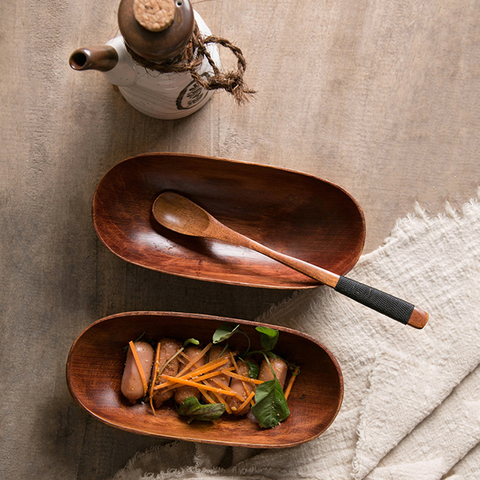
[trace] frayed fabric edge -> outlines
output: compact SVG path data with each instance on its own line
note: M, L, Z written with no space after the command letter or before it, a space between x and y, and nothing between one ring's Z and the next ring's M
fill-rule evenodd
M435 222L445 218L451 218L459 221L468 216L470 208L478 208L480 203L480 186L478 186L476 195L462 205L461 212L457 212L448 200L445 203L444 211L440 212L431 217L418 201L414 202L414 211L401 218L397 219L392 229L390 234L383 242L380 246L371 252L362 255L359 260L358 264L369 261L372 256L377 255L386 248L390 246L394 242L398 241L398 233L402 231L405 223L414 220L418 221L417 225L418 229L429 229ZM416 231L415 235L420 232Z

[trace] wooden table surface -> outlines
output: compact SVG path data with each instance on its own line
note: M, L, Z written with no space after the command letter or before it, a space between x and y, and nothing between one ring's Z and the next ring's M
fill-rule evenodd
M446 200L456 209L476 195L479 183L480 69L480 1L457 0L416 2L349 0L306 2L279 0L272 2L229 0L199 0L192 3L216 35L224 36L242 48L248 62L246 81L258 92L250 103L239 108L227 94L219 92L200 112L179 121L155 120L133 110L99 72L74 72L68 65L69 54L78 47L102 44L116 34L117 2L104 0L38 1L33 3L3 2L0 74L1 103L0 248L2 279L0 290L1 329L0 474L1 478L104 479L115 473L136 453L162 441L118 431L93 419L72 401L65 382L65 363L71 343L88 324L108 314L136 310L186 311L253 319L292 292L205 283L162 274L128 264L110 253L96 237L91 218L92 195L99 181L112 166L132 155L154 151L195 153L295 169L327 179L349 191L364 208L367 225L366 253L380 246L398 218L413 212L416 200L431 215L444 210ZM222 50L221 56L228 65L230 56Z

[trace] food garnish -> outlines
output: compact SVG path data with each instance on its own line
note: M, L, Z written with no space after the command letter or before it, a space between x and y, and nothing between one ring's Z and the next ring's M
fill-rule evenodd
M151 378L146 378L136 351L134 341L128 343L140 376L144 394L143 401L148 403L154 415L161 404L174 396L177 403L177 412L190 423L195 420L206 421L217 421L223 414L246 415L250 411L262 428L273 428L288 418L290 412L287 401L297 376L300 372L299 367L288 362L273 352L277 344L280 332L272 328L261 326L256 328L260 336L261 349L252 351L250 338L240 329L240 325L223 324L214 332L211 343L202 348L198 340L190 338L182 342L172 339L160 339L155 346L155 356L150 358ZM245 335L248 341L248 348L240 354L231 348L227 342L234 335L239 333ZM284 391L287 375L289 376L288 382ZM225 346L216 346L225 341Z

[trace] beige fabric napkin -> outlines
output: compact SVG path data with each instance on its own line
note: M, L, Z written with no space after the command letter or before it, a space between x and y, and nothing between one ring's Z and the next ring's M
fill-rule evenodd
M296 294L285 303L274 308L259 320L292 327L310 334L326 345L338 359L344 373L345 397L339 415L330 428L316 440L292 449L258 452L253 450L177 442L139 454L115 476L115 480L189 478L304 479L361 480L411 479L420 480L472 478L480 468L480 370L480 278L480 202L475 198L456 213L447 203L446 212L431 218L417 205L414 214L398 221L391 235L379 249L362 257L349 276L412 302L431 313L428 325L420 331L397 323L325 287Z

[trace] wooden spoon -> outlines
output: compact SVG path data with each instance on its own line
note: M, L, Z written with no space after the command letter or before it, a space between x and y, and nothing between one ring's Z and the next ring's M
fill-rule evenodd
M216 239L255 250L331 287L358 302L400 322L420 329L424 327L428 320L428 314L419 308L403 300L353 280L276 251L269 248L227 227L202 208L182 195L172 192L164 192L155 199L152 209L154 218L163 226L179 233L186 235Z

